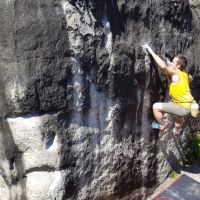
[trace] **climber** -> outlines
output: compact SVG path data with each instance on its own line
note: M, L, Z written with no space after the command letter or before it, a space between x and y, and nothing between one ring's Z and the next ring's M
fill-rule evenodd
M164 126L163 115L163 113L167 113L172 114L176 116L175 125L175 133L179 133L182 128L183 122L183 116L188 116L191 112L190 108L192 103L194 102L194 99L190 91L189 84L192 80L192 76L186 73L185 69L187 65L187 60L185 57L181 56L175 56L170 66L166 66L168 65L154 52L150 46L146 44L144 47L151 55L160 68L161 68L166 75L168 79L169 83L169 92L171 96L172 100L172 101L164 103L159 103L161 102L154 103L153 108L153 112L154 116L158 123L152 123L152 128L157 128L161 130L159 131L164 131L168 128Z

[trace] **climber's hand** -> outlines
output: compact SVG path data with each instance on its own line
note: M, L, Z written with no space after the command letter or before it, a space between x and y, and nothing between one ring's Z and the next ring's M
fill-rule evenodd
M146 44L142 47L150 53L154 52L153 51L149 45L147 44Z

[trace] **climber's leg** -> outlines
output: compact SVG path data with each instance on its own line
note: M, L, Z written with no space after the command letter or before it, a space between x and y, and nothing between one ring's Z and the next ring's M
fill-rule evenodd
M163 112L174 115L178 117L181 117L189 115L191 111L190 110L189 108L184 108L183 106L177 105L178 104L171 102L167 102L169 103L163 103Z
M153 113L155 118L160 125L160 130L162 130L162 132L165 128L164 129L163 114L163 103L154 103L153 106Z
M175 128L172 130L174 130L173 132L179 133L182 128L184 122L184 118L183 117L188 115L190 114L190 110L189 108L185 108L172 102L168 102L170 103L163 103L163 111L165 112L176 116L175 124Z
M190 114L190 110L189 108L185 108L172 102L168 102L166 103L155 103L153 106L153 111L155 119L158 121L161 127L160 126L160 130L163 130L167 127L164 127L163 114L164 113L172 114L173 115L177 116L175 124L175 127L179 130L180 130L183 124L183 116L186 116Z
M181 129L183 125L183 117L176 117L175 126L175 127L177 130L177 131Z
M181 134L180 133L180 132L182 128L184 120L183 117L176 117L175 123L175 127L172 129L172 133L175 135Z

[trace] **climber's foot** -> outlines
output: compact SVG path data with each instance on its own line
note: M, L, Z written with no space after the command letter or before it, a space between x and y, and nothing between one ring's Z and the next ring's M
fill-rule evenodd
M179 135L180 135L182 128L178 128L180 129L174 127L172 130L173 135L176 135L174 136Z
M159 124L160 123L154 122L152 124L152 128L155 129L159 129L161 131L165 131L165 127L164 126Z

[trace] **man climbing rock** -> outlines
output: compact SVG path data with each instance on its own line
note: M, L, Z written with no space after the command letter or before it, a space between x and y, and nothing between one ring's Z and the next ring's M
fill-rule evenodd
M164 130L168 128L164 126L163 117L163 113L167 113L172 114L176 116L175 127L174 132L177 133L181 130L183 123L183 116L188 116L191 112L190 108L194 100L193 96L192 96L190 91L189 84L192 80L192 76L186 73L187 60L185 57L181 56L175 56L170 66L166 66L168 65L153 51L149 45L144 45L144 47L152 56L155 61L158 65L163 71L166 75L169 81L169 92L172 99L172 101L171 102L161 103L160 102L154 103L153 107L153 111L155 118L156 119L158 123L152 123L152 127L160 129L162 131L166 131Z

